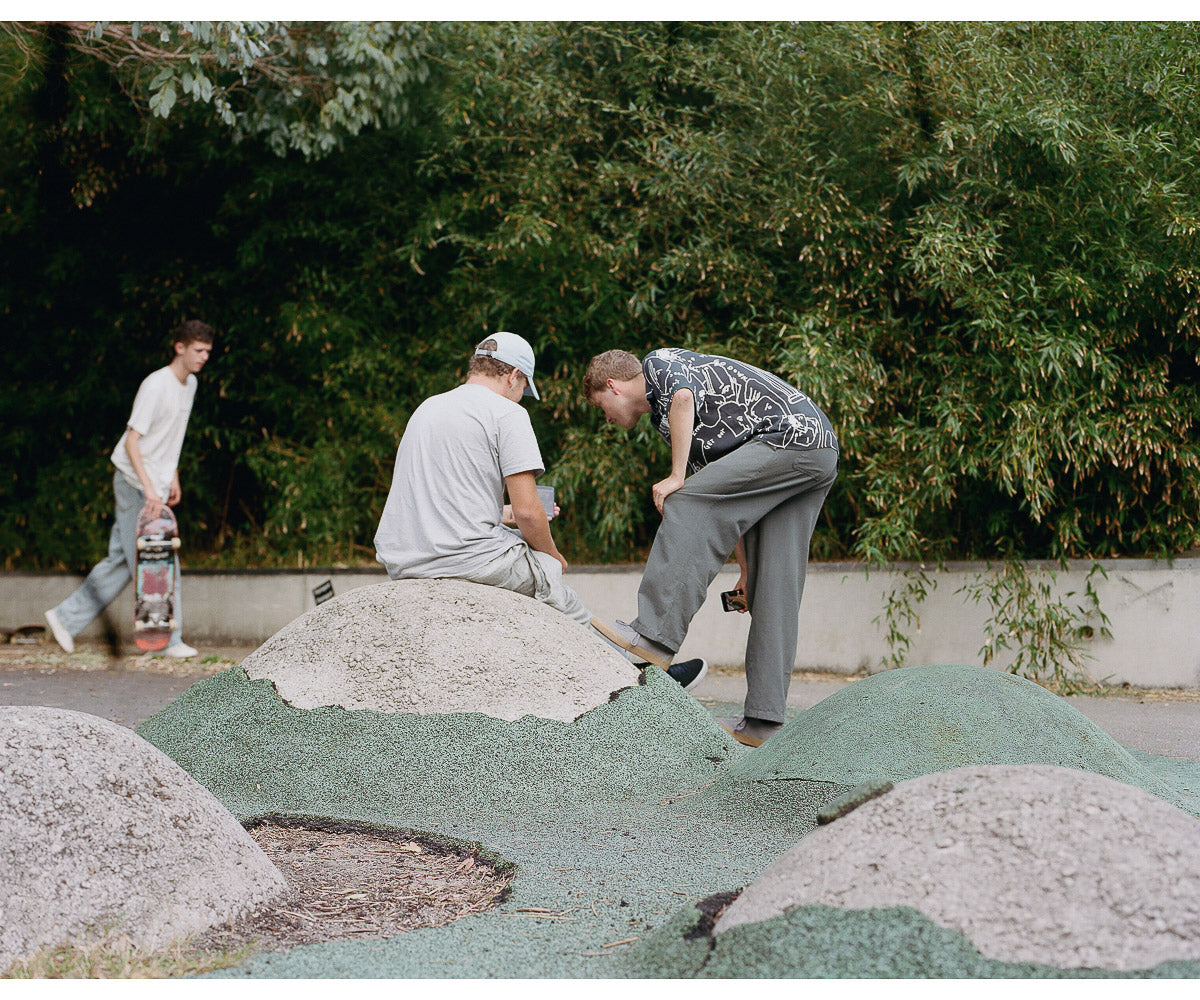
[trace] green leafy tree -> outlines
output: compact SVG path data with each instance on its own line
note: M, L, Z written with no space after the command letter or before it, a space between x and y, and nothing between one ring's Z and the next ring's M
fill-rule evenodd
M294 149L309 158L328 154L364 129L398 125L410 109L409 91L430 75L422 26L398 22L205 22L95 22L3 22L6 30L30 64L42 65L54 48L63 48L108 67L134 106L158 119L167 119L178 105L206 106L237 140L260 136L279 155Z

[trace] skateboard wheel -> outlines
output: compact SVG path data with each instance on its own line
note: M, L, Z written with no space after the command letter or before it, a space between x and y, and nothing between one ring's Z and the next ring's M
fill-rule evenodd
M174 549L178 549L181 545L181 540L177 537L171 539L171 547Z

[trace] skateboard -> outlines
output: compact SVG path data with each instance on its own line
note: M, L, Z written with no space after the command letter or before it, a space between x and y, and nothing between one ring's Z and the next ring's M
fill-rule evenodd
M158 517L150 518L146 507L140 512L137 520L134 631L134 640L140 650L150 652L164 649L175 626L174 609L175 576L177 569L175 554L180 545L176 519L171 509L164 504Z

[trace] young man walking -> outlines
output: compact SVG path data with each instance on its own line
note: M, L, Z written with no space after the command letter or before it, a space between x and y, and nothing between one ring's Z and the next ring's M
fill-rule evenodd
M139 387L125 431L113 451L115 515L107 557L94 567L82 585L58 606L44 614L57 643L68 653L74 651L74 638L117 597L136 571L136 528L139 512L146 506L155 517L165 503L173 508L183 496L178 473L178 462L201 371L209 359L213 341L213 329L199 320L189 320L172 332L174 357L168 365L148 375ZM181 659L196 656L197 650L182 641L181 575L176 557L174 608L176 627L163 654Z
M678 349L661 349L640 360L626 351L612 350L592 358L584 380L585 397L603 410L608 421L629 430L646 414L671 448L671 473L651 488L654 502L662 517L639 589L637 617L632 623L592 621L602 636L660 667L670 665L717 572L735 550L743 572L738 587L745 590L751 622L745 657L748 691L742 718L720 721L741 743L756 747L782 726L798 640L798 623L812 531L837 474L838 442L827 417L803 392L764 370L733 359Z
M539 398L534 382L535 357L527 340L504 330L488 337L475 348L464 385L422 401L410 418L398 448L392 483L375 538L377 557L393 580L455 578L506 589L540 600L586 627L593 619L577 593L562 581L568 564L557 547L535 485L545 466L527 411L519 404L523 397ZM506 490L511 504L503 505Z

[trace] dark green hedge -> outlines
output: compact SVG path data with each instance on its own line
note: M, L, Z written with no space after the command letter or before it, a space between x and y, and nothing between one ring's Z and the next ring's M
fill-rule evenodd
M201 105L179 105L165 121L141 117L126 94L137 82L48 33L29 49L1 36L0 298L8 389L1 404L0 547L6 568L85 567L103 551L111 509L108 458L141 377L167 359L166 331L179 319L198 314L220 330L183 454L184 526L194 565L291 565L369 560L397 440L414 405L460 380L470 346L493 328L518 330L537 348L544 400L530 409L567 513L555 529L570 561L636 559L656 525L648 487L665 472L666 452L646 427L633 435L604 426L578 396L583 366L597 350L677 345L741 356L797 382L829 411L843 443L842 473L814 545L815 557L904 558L1109 555L1176 552L1197 543L1200 166L1200 43L1189 25L636 24L425 26L415 56L428 62L398 124L347 138L341 150L318 160L275 156L264 141L237 142Z

